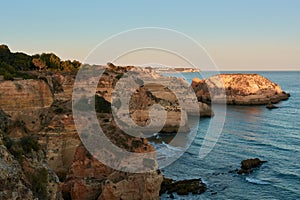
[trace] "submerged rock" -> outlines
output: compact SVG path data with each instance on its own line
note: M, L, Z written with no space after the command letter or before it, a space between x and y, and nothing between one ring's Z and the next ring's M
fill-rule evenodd
M253 158L255 159L247 159L242 161L241 164L241 169L236 173L241 174L248 174L252 173L254 168L260 167L263 163L268 162L266 161L262 161L258 158Z
M266 108L271 109L277 109L278 107L274 105L270 102L266 105Z

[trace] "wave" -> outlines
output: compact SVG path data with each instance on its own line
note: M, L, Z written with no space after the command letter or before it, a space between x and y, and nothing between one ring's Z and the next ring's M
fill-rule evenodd
M246 181L247 181L254 184L263 185L269 185L270 183L269 182L257 179L254 178L246 177Z
M296 173L298 172L290 172L292 171L286 172L288 171L284 172L280 170L275 171L277 172L276 178L277 177L280 179L285 179L296 180L300 180L300 175L298 174Z
M155 148L158 154L158 160L164 159L172 157L176 157L176 155L181 154L185 151L185 149L180 147L176 147L168 144L164 142L161 144L152 144Z

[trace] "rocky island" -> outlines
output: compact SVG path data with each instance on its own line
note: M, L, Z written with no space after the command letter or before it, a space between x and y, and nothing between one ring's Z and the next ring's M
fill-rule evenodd
M199 101L208 103L212 101L217 102L226 102L227 104L238 105L266 105L270 103L274 104L279 102L283 100L287 100L290 95L282 90L279 85L260 75L256 74L219 74L211 77L204 80L197 78L193 79L192 86L194 89Z

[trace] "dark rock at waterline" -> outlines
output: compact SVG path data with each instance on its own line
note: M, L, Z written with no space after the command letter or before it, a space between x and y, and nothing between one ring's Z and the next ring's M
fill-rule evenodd
M253 158L255 159L247 159L242 161L241 164L241 169L236 173L241 174L248 174L252 173L254 168L260 167L263 163L268 162L266 161L262 161L258 158Z
M166 193L171 194L175 192L179 195L188 195L189 193L196 194L200 194L206 191L207 188L200 178L199 179L195 179L176 181L172 179L164 177L163 181L161 185L160 195Z
M270 102L266 105L266 108L271 109L277 109L278 107L274 105Z

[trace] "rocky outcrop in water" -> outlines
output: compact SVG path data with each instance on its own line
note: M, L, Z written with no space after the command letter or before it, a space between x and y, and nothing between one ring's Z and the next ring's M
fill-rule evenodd
M169 194L175 193L175 192L179 195L188 195L189 193L196 194L200 194L206 191L206 186L202 181L201 179L196 179L184 180L176 181L172 179L166 178L164 178L162 183L161 186L160 194L163 194L167 192Z
M271 109L269 110L273 109L277 109L278 107L274 105L270 102L266 105L266 108Z
M247 159L242 161L241 164L241 169L236 173L241 174L248 174L252 173L254 168L260 167L263 163L268 162L266 161L262 161L258 158L253 158L255 159Z
M215 102L226 102L227 104L240 105L255 105L273 103L277 103L283 100L287 100L289 98L289 94L281 90L280 86L272 82L266 78L257 74L222 74L220 75L216 75L204 80L201 80L197 78L193 80L192 85L194 89L199 101L204 102L211 102L212 100Z

